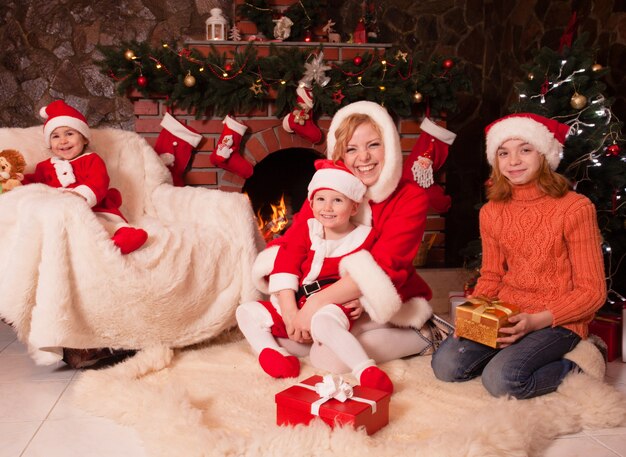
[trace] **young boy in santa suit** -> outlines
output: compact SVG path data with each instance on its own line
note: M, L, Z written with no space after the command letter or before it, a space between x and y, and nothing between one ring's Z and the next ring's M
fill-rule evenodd
M104 162L100 156L87 148L91 137L89 127L84 116L79 111L62 101L58 100L41 109L40 114L46 120L43 127L44 140L53 157L47 159L38 163L34 173L25 175L24 183L41 183L71 192L83 198L106 228L112 235L112 241L120 250L122 254L127 254L138 249L146 242L148 235L143 229L131 227L119 209L122 202L121 195L117 189L109 187L110 179Z
M371 247L376 237L371 227L354 223L352 218L356 213L366 191L365 185L347 169L343 163L329 160L318 160L315 165L317 170L308 187L308 197L314 217L308 221L309 230L306 239L291 239L284 247L290 254L285 255L282 262L277 262L269 277L270 301L249 302L241 304L236 311L237 322L242 332L258 356L260 365L265 372L276 378L293 377L299 375L300 361L278 343L276 338L288 338L297 342L303 337L308 340L309 335L300 335L291 324L308 296L338 280L341 260L357 251ZM393 392L393 384L385 372L378 368L355 337L350 333L351 323L361 315L363 308L330 303L317 311L312 317L310 336L312 340L328 346L350 369L361 385L389 392Z

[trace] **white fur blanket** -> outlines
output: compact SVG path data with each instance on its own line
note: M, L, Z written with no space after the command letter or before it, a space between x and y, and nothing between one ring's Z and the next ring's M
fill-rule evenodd
M430 357L418 357L390 362L383 366L392 378L396 390L391 399L389 424L372 436L349 428L332 430L322 422L315 419L310 426L280 427L276 425L274 394L296 383L296 379L276 380L263 373L246 341L234 341L176 353L167 368L156 372L172 354L168 351L146 351L116 366L103 370L83 372L73 387L74 399L83 409L136 428L150 456L280 457L285 456L312 457L395 457L399 456L432 457L508 457L540 456L554 438L586 429L614 427L626 423L626 399L621 392L584 374L570 374L556 393L522 401L493 398L487 393L478 379L464 383L444 383L435 379L430 368ZM298 380L316 373L304 358L303 369Z
M147 142L136 133L110 129L94 129L91 147L105 159L113 186L119 188L123 197L122 211L132 225L144 228L149 234L147 245L124 257L114 245L107 232L81 198L40 184L22 186L0 196L0 272L0 315L15 326L20 341L26 342L37 363L51 363L59 359L61 347L85 348L100 347L139 349L155 346L180 347L206 340L234 325L234 311L239 302L255 299L258 295L249 274L258 249L259 236L248 199L240 194L197 188L176 188L171 185L171 176ZM18 149L26 157L28 173L46 156L41 127L23 129L0 129L0 149Z

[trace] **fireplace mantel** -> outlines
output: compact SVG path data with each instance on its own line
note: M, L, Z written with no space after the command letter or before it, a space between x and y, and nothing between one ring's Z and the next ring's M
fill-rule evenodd
M268 99L261 108L245 113L232 113L237 119L248 127L243 139L241 151L244 158L254 165L275 151L295 147L313 149L325 155L325 141L315 145L310 143L298 136L285 131L282 126L282 118L276 117L273 100ZM241 192L245 180L234 174L213 166L209 158L221 134L223 118L209 115L197 119L194 113L173 109L170 113L182 123L188 125L204 136L193 157L191 167L185 177L186 185L199 186L235 192ZM352 43L288 42L252 42L260 56L269 55L270 44L276 46L297 46L301 48L314 50L323 44L324 58L329 61L341 62L367 52L371 53L384 52L391 44L378 43L356 44ZM145 97L137 90L127 94L134 104L135 122L135 130L153 146L161 130L160 123L164 115L168 110L164 97L158 95ZM435 213L428 215L426 240L433 236L435 240L427 258L426 266L444 266L445 217ZM421 118L405 118L397 120L397 126L401 136L401 145L405 157L409 154L420 132ZM220 41L188 40L186 45L206 56L213 45L219 52L229 52L248 45L246 41ZM323 116L315 121L325 135L330 125L330 117Z

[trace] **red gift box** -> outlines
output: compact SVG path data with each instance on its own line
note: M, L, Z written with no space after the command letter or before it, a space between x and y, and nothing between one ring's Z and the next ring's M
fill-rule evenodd
M277 406L277 425L284 425L307 424L317 416L330 426L350 424L355 428L364 427L367 433L371 435L389 423L389 411L390 393L360 386L353 386L353 396L344 402L332 398L324 402L319 407L318 415L312 414L312 405L320 400L320 396L315 390L314 385L323 381L322 376L313 376L276 394L275 399Z
M622 337L622 317L617 315L598 315L589 323L589 333L599 336L607 345L607 361L610 362L617 358L621 355Z

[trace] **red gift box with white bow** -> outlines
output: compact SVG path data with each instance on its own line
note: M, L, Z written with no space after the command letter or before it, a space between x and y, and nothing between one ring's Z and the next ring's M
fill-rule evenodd
M389 411L390 393L360 386L351 386L335 376L327 375L323 378L319 376L312 376L276 394L275 399L277 406L277 425L286 425L307 424L317 416L333 428L336 424L345 425L349 424L355 428L364 427L367 433L371 435L389 423Z

